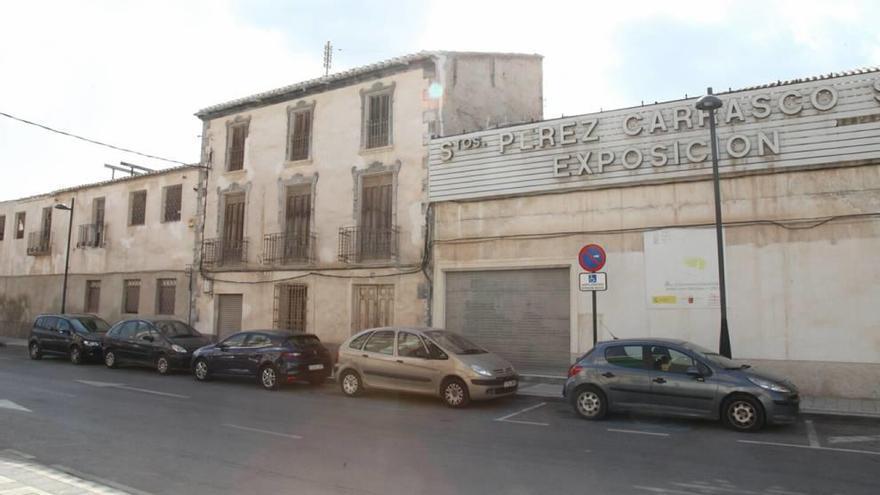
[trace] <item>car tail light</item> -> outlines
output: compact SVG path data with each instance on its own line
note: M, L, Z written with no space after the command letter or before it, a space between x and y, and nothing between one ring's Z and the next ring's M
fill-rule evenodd
M568 373L568 377L571 377L576 375L584 368L578 364L574 364L569 368Z
M282 358L287 359L294 359L298 358L302 356L302 352L286 352L282 353Z

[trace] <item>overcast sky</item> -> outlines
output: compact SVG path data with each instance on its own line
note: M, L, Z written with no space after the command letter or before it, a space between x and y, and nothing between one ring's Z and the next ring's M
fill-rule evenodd
M550 2L484 1L255 1L187 0L165 1L40 1L0 0L0 111L116 145L185 162L198 161L200 121L192 114L202 107L322 75L321 52L325 40L335 45L334 72L423 49L522 52L543 54L545 117L550 118L695 95L710 85L720 90L880 64L880 2L738 1L554 1ZM161 169L169 164L80 142L0 117L0 201L110 178L103 164L125 161Z

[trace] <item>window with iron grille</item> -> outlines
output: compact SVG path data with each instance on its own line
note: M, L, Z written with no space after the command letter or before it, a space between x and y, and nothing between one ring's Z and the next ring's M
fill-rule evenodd
M306 332L306 316L307 286L302 284L277 284L275 288L274 321L275 328L290 330L296 332Z
M175 307L176 287L177 279L157 279L157 314L174 314Z
M129 225L145 225L145 218L147 194L147 190L141 190L130 193L129 220Z
M0 215L0 241L4 240L5 236L5 230L6 216L4 215Z
M163 222L170 222L179 221L181 217L182 191L182 185L173 185L164 188Z
M124 281L123 300L123 313L135 314L138 313L139 307L140 289L141 281L138 279L127 279Z
M26 216L25 212L17 212L15 215L15 239L23 239L25 232L25 222Z
M101 286L100 280L88 280L86 283L86 291L85 312L96 314L99 312L100 292Z
M365 96L364 137L364 147L368 149L391 145L392 94L390 90L385 90L379 93L369 94Z
M311 108L307 109L291 111L289 118L289 153L288 160L292 161L301 160L307 160L310 156L310 146L312 130L312 117L313 113Z
M245 145L248 129L248 122L231 124L228 126L227 141L227 171L243 170Z

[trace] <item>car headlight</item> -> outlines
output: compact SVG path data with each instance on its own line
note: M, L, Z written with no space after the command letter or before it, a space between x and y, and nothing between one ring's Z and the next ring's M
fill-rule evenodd
M180 353L184 353L188 352L185 348L179 345L175 344L174 343L171 347L173 351Z
M788 387L774 382L754 377L748 377L749 381L763 389L775 392L784 393L790 393L791 391Z
M83 344L86 346L92 347L96 347L100 345L100 342L96 341L83 340Z
M469 366L474 372L478 374L483 376L490 377L492 376L492 373L479 365L473 364Z

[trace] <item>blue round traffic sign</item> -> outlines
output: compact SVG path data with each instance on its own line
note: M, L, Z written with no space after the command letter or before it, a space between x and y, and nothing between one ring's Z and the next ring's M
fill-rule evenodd
M606 252L602 247L596 244L589 244L582 247L578 256L578 262L583 269L589 272L596 272L600 270L604 267L606 260Z

